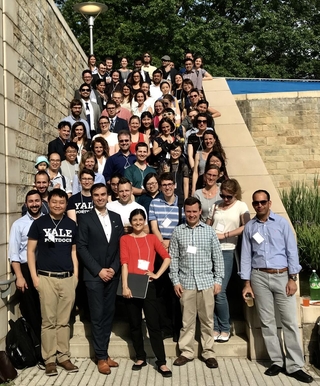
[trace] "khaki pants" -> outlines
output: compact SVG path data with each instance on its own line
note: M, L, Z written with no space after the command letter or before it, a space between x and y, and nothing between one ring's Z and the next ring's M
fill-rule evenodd
M75 298L75 290L77 283L77 279L73 276L61 279L39 275L39 284L37 289L39 293L42 319L41 332L41 340L42 356L46 364L58 361L59 363L70 359L69 345L70 335L70 328L69 321Z
M200 324L201 339L202 351L202 356L204 360L215 356L213 348L214 344L213 325L214 298L213 291L213 287L205 290L188 290L184 289L180 300L182 315L182 327L178 344L182 355L189 359L194 359L194 340L196 325L196 318L198 314Z

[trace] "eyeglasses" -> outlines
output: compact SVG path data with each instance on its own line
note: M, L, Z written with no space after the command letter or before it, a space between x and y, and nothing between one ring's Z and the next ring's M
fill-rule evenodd
M198 124L202 124L207 123L207 120L198 120L198 122L197 120Z
M119 143L127 143L131 140L127 139L125 140L119 140Z
M171 149L171 151L177 153L181 153L181 149L177 148L175 149Z
M193 94L195 95L190 95L190 98L194 98L198 97L198 94Z
M220 194L220 197L223 199L231 200L233 197L233 195L228 195Z
M158 184L158 182L149 182L151 183L147 183L146 186L153 186Z
M175 184L171 183L167 183L169 184L162 184L161 187L166 188L171 187Z
M259 206L260 203L263 207L264 206L269 202L266 200L262 200L260 201L253 201L252 204L254 206Z

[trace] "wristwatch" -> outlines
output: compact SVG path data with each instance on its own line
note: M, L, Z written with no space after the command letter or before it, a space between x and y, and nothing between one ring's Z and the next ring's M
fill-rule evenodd
M293 275L289 275L289 279L290 279L296 282L298 278L299 277L295 274L291 274Z

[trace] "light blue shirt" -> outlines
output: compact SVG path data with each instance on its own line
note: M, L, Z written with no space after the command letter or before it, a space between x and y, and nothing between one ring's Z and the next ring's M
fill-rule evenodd
M287 220L271 211L267 222L261 222L256 216L245 225L243 235L241 257L241 278L244 280L250 280L251 272L252 268L262 268L279 269L288 268L289 274L296 274L302 269L299 263L298 250L294 234Z
M27 212L24 216L15 221L12 226L10 231L9 242L9 257L10 263L14 262L18 262L22 264L27 262L27 245L28 239L27 235L30 227L34 220L34 218Z

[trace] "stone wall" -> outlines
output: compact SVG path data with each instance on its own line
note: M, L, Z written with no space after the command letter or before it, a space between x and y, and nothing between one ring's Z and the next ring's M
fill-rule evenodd
M0 280L2 280L10 270L7 257L7 243L12 222L20 216L21 205L25 195L32 185L34 172L34 162L37 156L47 152L47 143L57 136L57 123L68 114L68 105L73 96L75 86L81 83L81 71L86 67L86 56L52 0L27 1L23 0L0 0L0 157L0 193L1 197L0 206ZM15 302L13 298L0 299L0 349L4 348L4 339L7 330L8 310L16 314ZM2 290L6 287L0 286L0 296Z
M288 188L294 181L305 181L309 184L313 183L314 175L320 171L320 129L319 125L320 119L320 92L295 92L291 93L256 94L236 96L237 104L240 110L264 163L273 180L275 187L280 188Z

